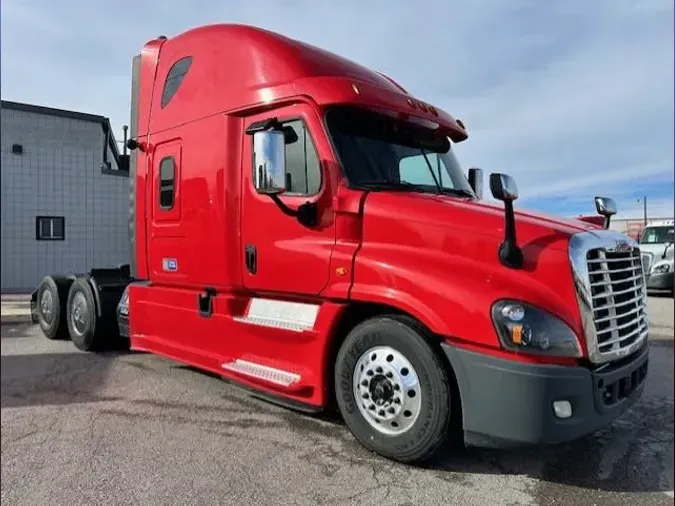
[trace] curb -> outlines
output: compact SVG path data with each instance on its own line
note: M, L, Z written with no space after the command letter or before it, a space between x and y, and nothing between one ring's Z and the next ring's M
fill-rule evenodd
M650 325L649 332L650 338L657 338L668 339L672 340L675 336L675 330L670 327L666 327L656 326Z
M0 320L2 325L11 324L19 324L28 323L33 324L30 313L25 314L4 314L0 316Z

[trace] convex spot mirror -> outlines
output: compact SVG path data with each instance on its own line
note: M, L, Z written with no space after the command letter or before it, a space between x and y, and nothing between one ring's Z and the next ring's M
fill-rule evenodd
M518 189L514 178L506 174L498 173L494 173L490 175L490 186L491 192L494 198L501 201L510 202L514 201L518 199Z
M604 197L596 196L594 200L595 200L596 208L598 214L604 216L604 228L608 229L610 225L610 221L611 217L617 213L617 207L616 202L612 199L608 197Z
M253 133L253 154L255 171L254 178L254 185L257 192L261 194L276 195L283 193L286 189L285 147L286 141L286 134L280 130L266 130Z
M617 214L617 207L616 203L613 198L596 196L595 201L596 209L598 214L604 216L611 216Z

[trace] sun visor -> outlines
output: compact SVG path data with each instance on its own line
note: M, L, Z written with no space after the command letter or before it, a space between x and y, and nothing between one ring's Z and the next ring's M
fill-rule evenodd
M382 88L366 82L340 77L312 77L299 80L295 82L296 92L314 97L317 103L323 106L343 104L350 104L382 111L387 110L408 120L433 129L440 129L454 142L460 142L468 138L468 134L462 122L444 111L423 101L402 93Z

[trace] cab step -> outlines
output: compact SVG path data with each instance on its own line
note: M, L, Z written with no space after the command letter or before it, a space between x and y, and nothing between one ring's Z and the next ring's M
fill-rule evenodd
M221 364L222 368L242 375L261 380L288 388L299 382L302 377L298 374L286 371L257 363L239 359Z
M313 330L318 314L320 306L316 304L312 304L278 300L258 298L252 298L245 315L233 317L234 320L243 323L273 328L295 332L301 332Z

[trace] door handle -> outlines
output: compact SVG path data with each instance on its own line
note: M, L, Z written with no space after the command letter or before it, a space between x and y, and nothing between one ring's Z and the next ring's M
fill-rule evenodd
M245 261L247 269L251 274L256 274L257 270L257 248L253 245L246 245L245 250Z
M213 305L212 300L217 294L216 288L208 287L203 290L205 291L198 295L198 311L200 316L209 318L212 314L213 310Z

